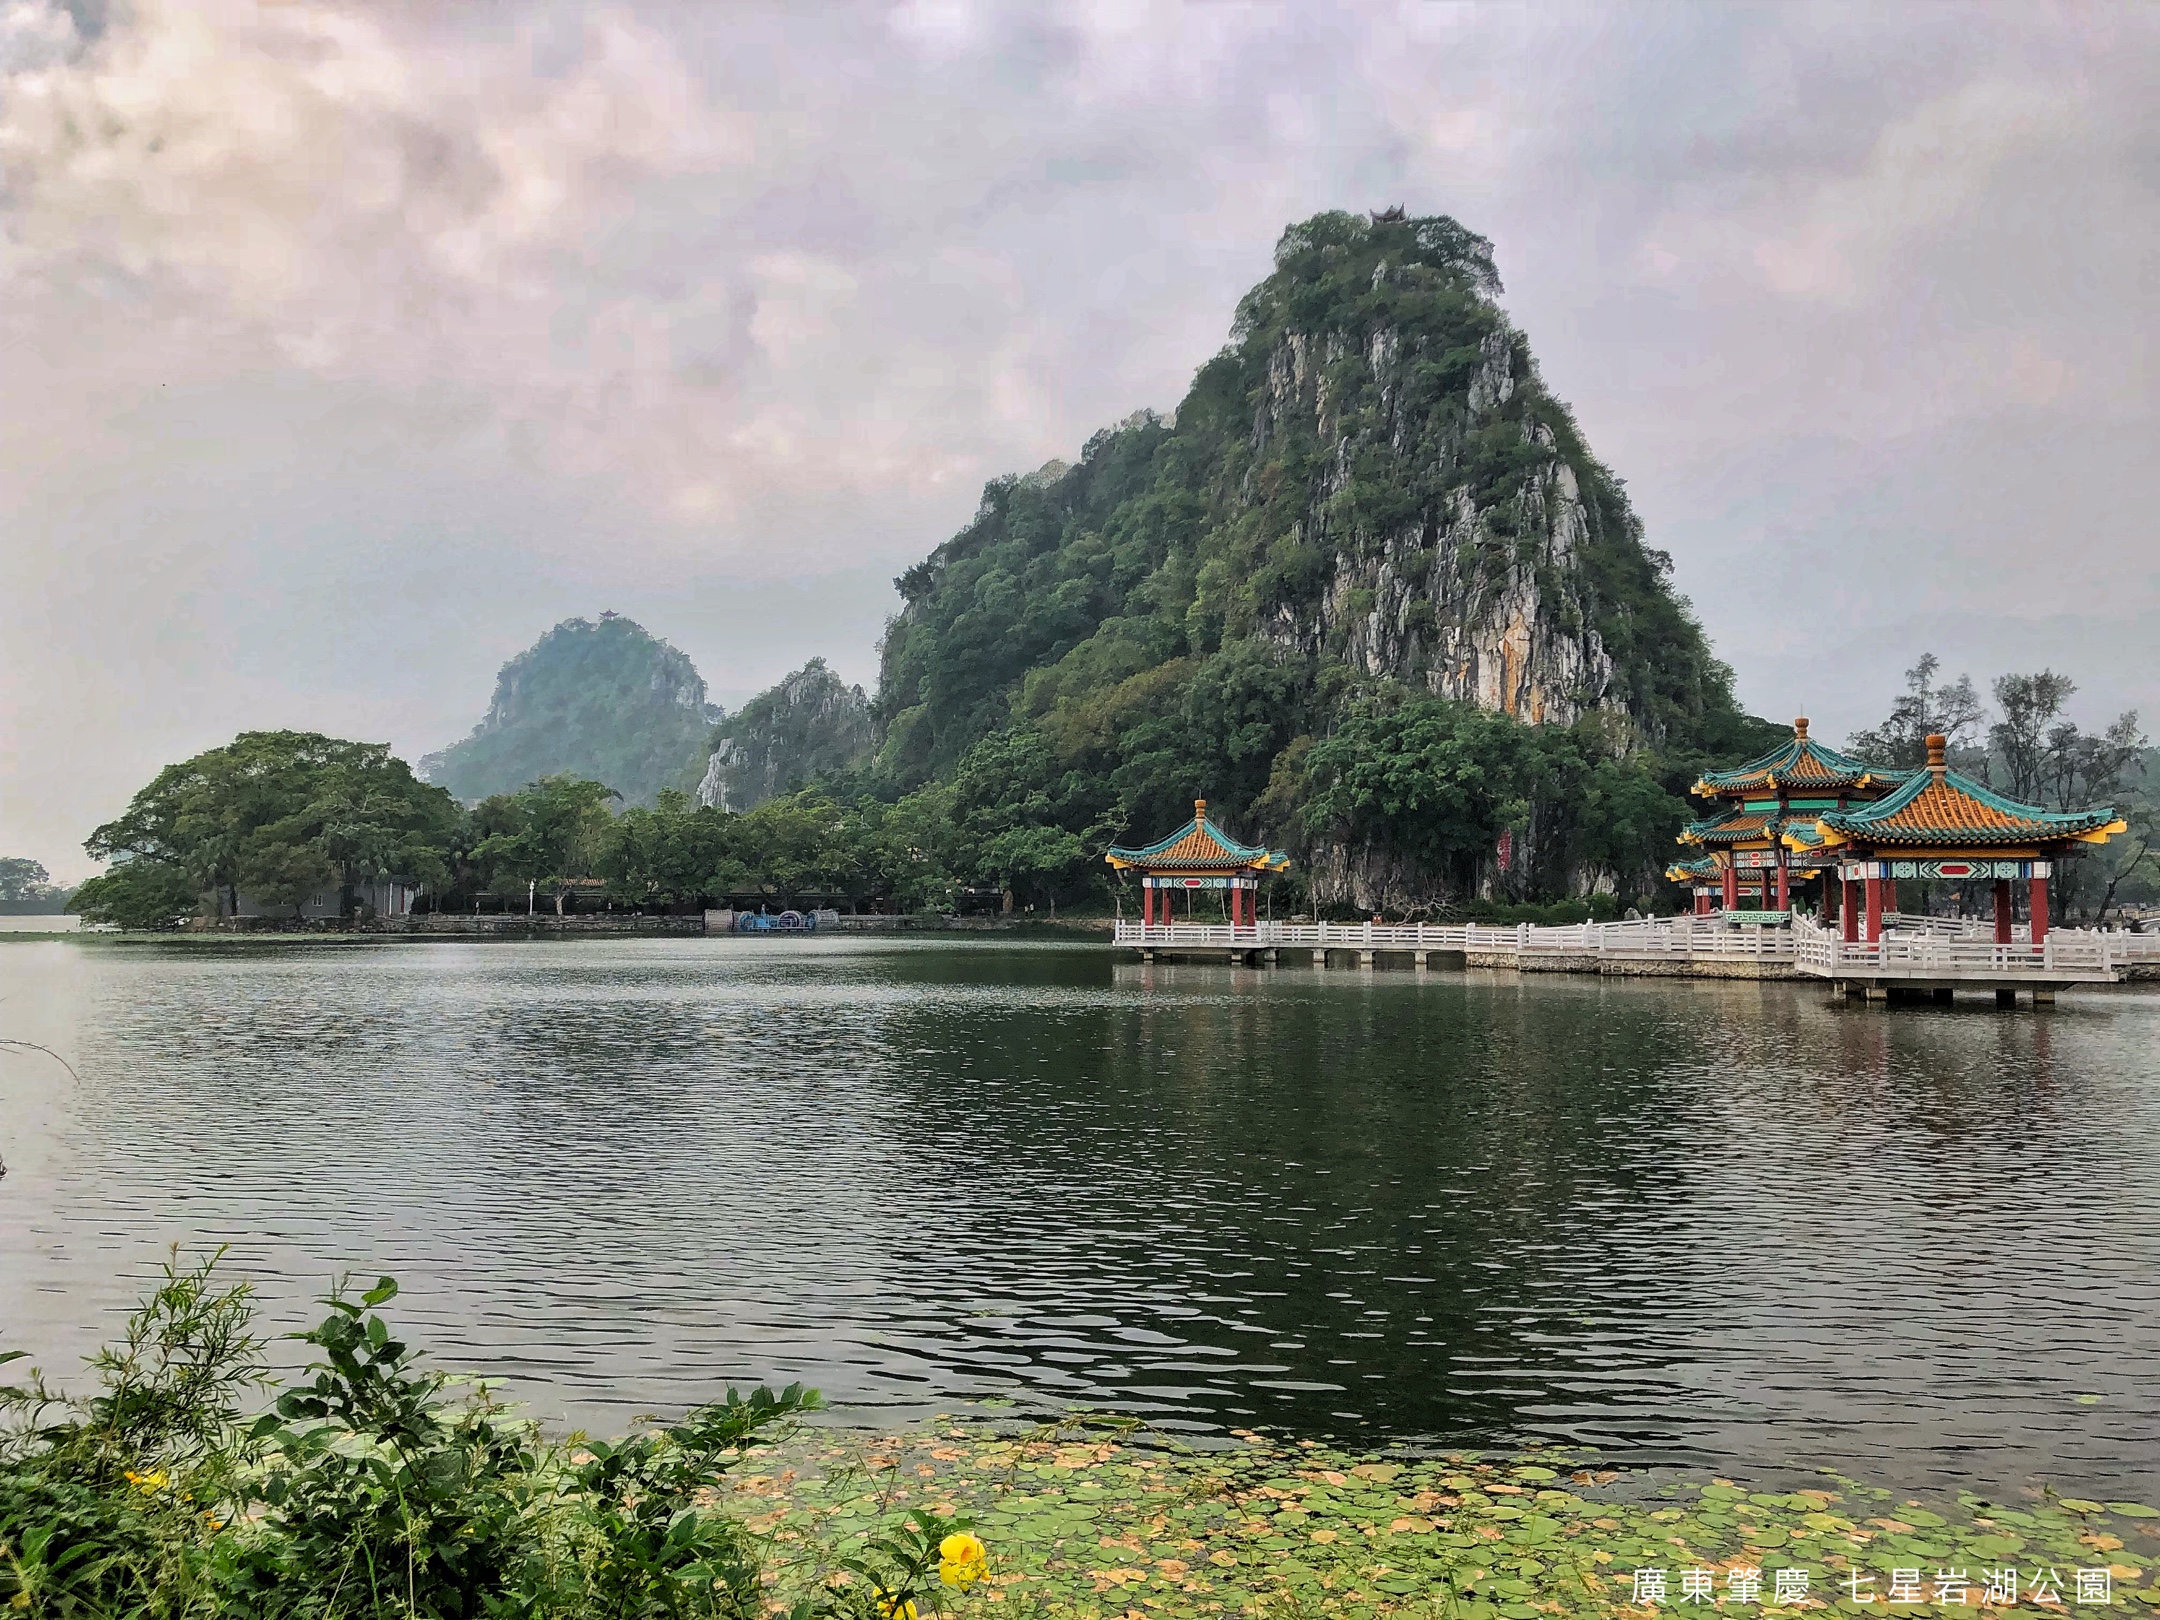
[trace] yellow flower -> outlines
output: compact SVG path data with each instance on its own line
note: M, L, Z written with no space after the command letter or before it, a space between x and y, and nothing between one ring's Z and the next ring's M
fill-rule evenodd
M167 1475L161 1470L153 1470L141 1473L130 1470L125 1472L125 1478L132 1484L146 1493L154 1494L167 1486Z
M946 1586L964 1589L986 1574L988 1554L983 1543L971 1533L959 1532L944 1538L940 1545L940 1579Z
M891 1595L881 1595L878 1601L879 1611L884 1620L918 1620L917 1606L911 1601L896 1602Z

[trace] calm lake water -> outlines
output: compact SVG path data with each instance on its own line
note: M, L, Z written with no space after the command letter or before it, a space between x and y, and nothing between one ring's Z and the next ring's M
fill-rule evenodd
M1028 1409L1117 1408L1193 1433L1253 1424L1362 1442L1564 1440L1770 1479L1789 1468L1836 1466L1888 1482L2160 1500L2160 994L2069 995L2053 1013L1862 1007L1799 986L1139 965L1099 947L728 939L559 944L134 945L55 942L0 947L0 1032L65 1052L81 1081L34 1053L0 1060L0 1340L60 1369L114 1327L168 1245L225 1244L286 1328L333 1273L397 1274L411 1332L452 1364L507 1375L540 1413L600 1427L716 1394L727 1381L805 1378L874 1422L994 1396Z

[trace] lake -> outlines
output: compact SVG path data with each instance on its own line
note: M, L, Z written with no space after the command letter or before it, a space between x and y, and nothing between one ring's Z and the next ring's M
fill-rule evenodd
M1564 1442L1765 1479L1827 1465L1897 1484L2160 1500L2160 1177L2160 995L2132 990L2070 994L2051 1012L1845 1004L1805 985L1139 964L1102 946L928 941L679 939L565 943L23 943L0 947L0 1032L64 1052L80 1082L37 1053L0 1058L0 1340L59 1370L115 1328L169 1244L226 1245L281 1330L312 1319L306 1302L337 1272L400 1277L396 1317L447 1363L503 1375L545 1417L603 1428L715 1395L729 1381L806 1379L876 1423L990 1398L1024 1411L1112 1408L1196 1437L1248 1425L1363 1444Z

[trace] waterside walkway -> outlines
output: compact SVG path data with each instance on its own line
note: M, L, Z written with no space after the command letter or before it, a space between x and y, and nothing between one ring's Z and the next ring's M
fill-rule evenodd
M1251 966L1301 959L1320 969L1335 964L1371 969L1387 960L1423 969L1434 965L1496 967L1518 971L1744 978L1815 978L1848 993L1885 999L1892 991L1929 993L1939 1000L1958 989L1995 990L1999 1000L2022 989L2044 1000L2068 985L2160 976L2160 935L2069 929L2051 930L2037 947L2021 927L2008 945L1995 942L1992 922L1890 914L1880 941L1849 943L1803 916L1777 927L1692 916L1554 927L1427 924L1254 923L1237 925L1118 923L1113 941L1151 961L1160 956L1215 958Z

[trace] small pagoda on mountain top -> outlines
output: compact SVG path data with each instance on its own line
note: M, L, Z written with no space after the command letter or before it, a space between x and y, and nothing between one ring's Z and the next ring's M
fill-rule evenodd
M1232 838L1206 816L1207 800L1195 799L1193 821L1155 843L1141 848L1110 847L1105 859L1116 871L1134 870L1141 875L1144 925L1171 922L1171 897L1174 892L1224 891L1232 926L1251 926L1257 921L1257 890L1260 877L1288 869L1288 855L1258 846L1247 846Z
M1996 942L2011 943L2012 881L2029 882L2032 945L2044 943L2048 925L2048 883L2055 862L2081 845L2102 845L2128 824L2109 806L2060 813L2011 800L1947 767L1945 736L1927 737L1928 763L1924 770L1897 773L1903 780L1889 793L1870 802L1823 811L1810 828L1794 828L1785 835L1789 850L1806 847L1835 859L1842 892L1845 940L1858 941L1861 918L1853 902L1855 886L1864 888L1866 941L1879 940L1886 901L1893 908L1896 879L1992 880Z
M1704 850L1703 856L1668 868L1667 877L1695 888L1697 912L1708 911L1713 886L1727 912L1737 910L1743 889L1760 897L1765 910L1788 911L1794 873L1811 876L1835 862L1811 832L1820 816L1870 802L1905 782L1912 772L1875 767L1829 748L1809 736L1809 719L1796 718L1793 739L1770 753L1731 770L1707 773L1690 789L1696 797L1722 802L1719 813L1687 825L1678 842ZM1796 843L1790 835L1803 829L1805 835Z

